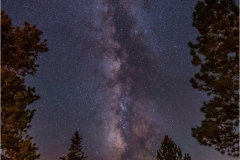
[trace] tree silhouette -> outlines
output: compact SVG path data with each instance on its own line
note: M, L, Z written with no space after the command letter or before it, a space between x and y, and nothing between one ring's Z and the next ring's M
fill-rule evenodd
M191 160L191 156L190 158L189 154L184 154L184 157L182 154L180 147L175 144L166 134L163 141L162 141L160 149L157 152L157 160Z
M35 61L38 57L38 53L48 51L46 44L46 40L40 43L40 35L43 33L35 27L37 26L32 26L26 22L24 27L21 30L17 25L16 27L12 26L12 22L8 15L3 10L1 13L1 140L2 158L14 160L25 159L32 160L37 159L41 156L36 153L37 148L35 144L31 142L33 138L28 135L27 130L30 126L30 123L34 115L35 110L32 110L25 108L29 105L40 98L39 96L35 94L35 88L25 86L25 75L35 75L38 66Z
M200 34L197 38L197 43L195 44L190 42L189 45L191 49L191 54L193 57L192 64L196 66L200 66L200 72L195 74L195 76L190 81L193 87L201 91L205 91L212 98L207 103L205 101L200 111L204 113L205 117L200 126L192 128L192 134L198 141L201 145L214 146L216 150L224 154L226 151L230 156L239 157L239 108L238 104L239 100L239 7L236 5L234 0L206 0L203 2L198 2L195 7L195 10L193 14L193 26L196 27Z
M82 150L82 146L81 144L82 138L80 137L78 132L75 132L74 135L71 140L71 145L70 149L67 150L69 151L66 156L60 157L58 157L62 160L86 160L87 158L87 156L84 156L84 152Z

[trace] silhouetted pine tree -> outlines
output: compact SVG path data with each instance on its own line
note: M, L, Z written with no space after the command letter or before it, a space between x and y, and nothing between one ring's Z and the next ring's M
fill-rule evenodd
M188 154L184 154L184 157L182 154L180 147L178 146L166 135L164 138L164 140L162 141L160 149L157 152L157 160L191 160L191 158Z
M67 150L69 151L66 156L60 157L58 157L62 160L86 160L87 158L87 156L84 156L84 152L82 151L82 147L81 143L82 139L79 135L78 132L75 132L74 135L71 140L71 145L70 149Z
M37 148L34 142L32 144L32 137L28 136L27 129L31 127L30 123L34 115L35 110L27 109L27 106L40 98L39 96L35 94L35 88L26 86L25 83L25 75L35 75L37 66L36 61L39 53L48 51L46 44L46 40L40 42L40 37L42 33L36 26L32 26L25 21L23 29L17 26L12 26L12 22L8 15L3 10L1 13L1 154L3 159L18 160L32 160L37 159L41 156L36 153Z
M200 72L195 74L195 76L190 81L193 87L201 91L207 92L208 96L211 95L211 100L204 103L200 111L204 113L205 117L200 126L192 128L192 134L198 141L201 145L214 146L216 150L224 154L226 151L228 155L235 157L239 157L239 76L239 7L236 5L234 0L206 0L203 2L201 1L196 4L194 13L193 14L193 26L196 27L200 34L197 38L196 44L188 43L191 48L191 54L193 57L192 64L200 67Z

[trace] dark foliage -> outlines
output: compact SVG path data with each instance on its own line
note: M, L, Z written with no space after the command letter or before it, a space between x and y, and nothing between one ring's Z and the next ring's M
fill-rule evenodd
M190 158L189 154L184 154L184 157L182 154L180 147L178 146L166 135L164 138L164 140L162 141L160 149L157 152L157 160L191 160L191 156Z
M11 20L6 13L2 11L1 14L1 150L2 148L1 156L3 159L20 160L18 159L31 160L37 159L41 156L35 152L38 149L32 141L32 137L28 136L27 130L30 126L30 123L34 115L35 110L27 109L27 106L40 98L39 96L35 94L35 88L25 86L25 81L24 76L29 75L34 75L38 66L35 62L38 56L38 53L48 51L46 44L46 40L40 43L40 35L43 33L35 27L37 26L32 26L26 22L23 28L21 30L18 26L14 27Z
M190 42L189 45L191 49L191 55L193 56L192 65L200 67L200 72L195 74L195 76L190 81L193 87L201 91L205 91L210 96L210 100L204 103L201 109L205 116L205 118L200 125L192 129L192 134L198 141L201 145L214 146L216 150L224 154L225 152L229 155L235 157L239 157L239 128L238 130L239 122L239 87L239 7L236 5L234 0L206 0L203 2L198 2L195 7L195 10L193 14L193 26L196 27L200 34L197 38L197 43L195 44Z
M60 157L61 160L86 160L87 158L87 156L84 156L84 152L82 151L82 147L81 143L82 139L79 135L78 132L75 132L74 135L71 140L71 145L70 149L67 150L69 151L66 156Z

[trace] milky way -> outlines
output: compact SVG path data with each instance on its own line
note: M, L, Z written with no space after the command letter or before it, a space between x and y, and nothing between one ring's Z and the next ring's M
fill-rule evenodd
M131 2L126 0L117 0L115 1L110 1L106 3L107 8L103 15L105 31L100 46L101 50L102 50L107 68L105 71L106 77L106 90L105 105L107 108L105 116L110 119L109 123L106 123L106 135L108 138L109 152L114 156L113 158L118 160L125 159L150 159L155 157L154 151L156 150L156 141L161 137L161 125L149 117L148 109L150 100L146 97L149 92L150 83L149 80L153 78L152 74L154 71L149 58L150 51L139 37L139 35L135 34L133 31L135 24L135 20L131 13ZM112 158L109 154L109 159Z
M191 65L191 56L189 52L188 41L194 42L198 34L196 28L192 27L192 13L198 0L73 0L69 1L59 0L36 0L32 1L26 0L4 0L1 7L12 19L13 24L22 27L25 21L35 25L43 32L41 39L47 38L49 52L39 55L37 62L39 66L36 77L26 77L26 84L36 88L36 92L41 98L28 107L37 110L33 118L29 132L39 150L41 160L56 160L61 156L67 153L74 132L78 131L82 139L82 147L89 160L154 160L164 135L169 135L175 143L179 145L183 153L189 153L193 160L233 160L235 159L221 154L212 148L201 146L191 135L191 128L200 124L204 117L200 111L203 101L207 98L205 94L193 89L189 80L199 69Z

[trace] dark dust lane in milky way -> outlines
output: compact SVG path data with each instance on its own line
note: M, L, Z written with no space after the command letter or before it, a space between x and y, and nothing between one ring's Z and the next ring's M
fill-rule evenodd
M159 143L159 139L161 136L161 125L152 119L149 112L150 100L148 96L152 86L151 81L154 77L155 68L153 67L149 56L151 53L150 49L146 46L138 34L133 33L136 21L131 13L131 2L126 0L117 0L115 1L110 1L106 4L107 8L106 13L103 13L104 24L105 30L104 28L103 40L100 47L104 56L104 62L107 66L105 70L106 80L106 91L107 93L105 99L106 113L103 117L111 120L106 123L105 137L107 136L110 158L112 157L117 160L126 159L134 160L141 159L151 159L155 157L156 148Z

